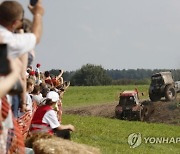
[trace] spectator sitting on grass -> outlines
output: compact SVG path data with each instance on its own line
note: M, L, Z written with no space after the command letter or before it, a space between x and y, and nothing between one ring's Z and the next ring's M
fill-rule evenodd
M58 93L54 92L55 91L50 91L47 95L47 97L46 104L42 106L38 107L38 108L35 113L31 123L30 133L38 133L42 132L52 134L54 134L59 137L66 139L70 139L70 131L74 131L75 130L74 126L70 124L66 125L64 125L60 124L58 120L56 111L58 107L57 106L58 100L59 102L59 97Z

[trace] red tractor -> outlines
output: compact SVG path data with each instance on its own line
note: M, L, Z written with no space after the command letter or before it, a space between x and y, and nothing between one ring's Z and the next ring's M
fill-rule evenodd
M140 102L137 89L132 91L125 91L122 93L120 93L119 102L119 103L115 108L115 114L116 118L120 119L131 120L135 120L144 121L148 114L148 108L144 105L148 103L147 101Z

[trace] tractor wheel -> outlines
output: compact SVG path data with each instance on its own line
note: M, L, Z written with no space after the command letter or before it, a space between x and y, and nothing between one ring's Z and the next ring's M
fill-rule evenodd
M122 112L119 111L119 105L117 105L115 109L115 118L120 119L122 119Z
M149 97L151 101L159 101L161 98L161 96L159 96L149 93Z
M144 107L143 112L144 117L147 117L149 113L148 112L148 108L146 107Z
M116 112L115 113L115 118L120 119L122 119L122 115Z
M141 110L137 112L137 120L142 121L144 121L145 116L143 112L141 111L143 110Z
M172 85L168 85L165 89L165 97L167 101L172 101L176 99L177 94L175 89Z
M149 101L145 101L141 103L143 104L141 105L145 106L143 107L143 111L145 116L145 120L149 120L150 115L154 112L154 106L153 102Z

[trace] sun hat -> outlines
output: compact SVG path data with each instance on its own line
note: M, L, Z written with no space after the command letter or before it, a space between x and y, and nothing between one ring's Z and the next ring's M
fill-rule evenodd
M38 63L36 66L36 67L40 67L42 65Z
M35 75L35 71L30 71L29 74L30 76L34 76Z
M59 94L58 93L54 91L49 91L51 92L48 92L46 97L47 99L51 99L53 101L51 102L55 102L59 101Z

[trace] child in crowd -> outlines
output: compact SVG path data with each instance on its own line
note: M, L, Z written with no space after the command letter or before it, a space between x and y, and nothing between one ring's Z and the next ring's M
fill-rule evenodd
M31 94L32 96L32 100L35 101L38 106L40 106L41 103L43 99L42 94L40 92L40 86L39 85L36 85L35 84L34 89Z
M35 73L36 71L39 75L40 73L40 66L42 66L38 63L36 66Z
M34 84L33 80L29 79L27 79L26 95L26 104L24 104L26 109L26 111L24 112L30 111L31 114L32 112L33 108L32 110L33 102L31 96L32 95L30 95L34 88ZM19 113L19 117L23 115L25 113L21 111Z

